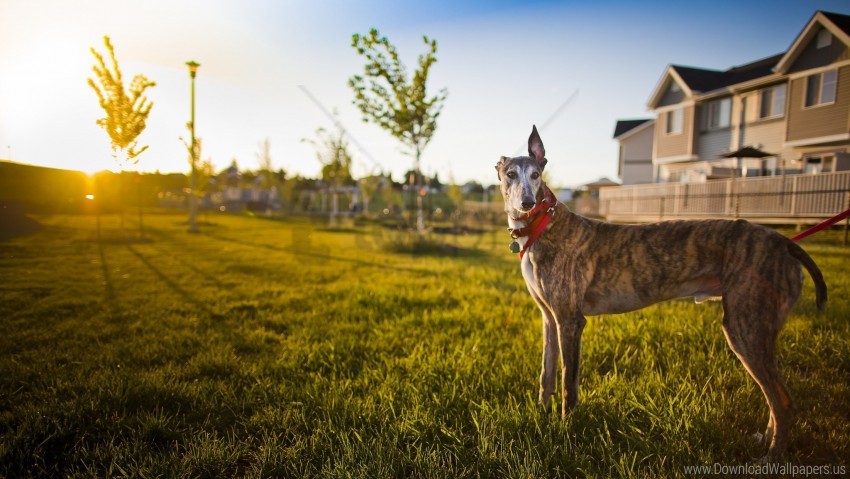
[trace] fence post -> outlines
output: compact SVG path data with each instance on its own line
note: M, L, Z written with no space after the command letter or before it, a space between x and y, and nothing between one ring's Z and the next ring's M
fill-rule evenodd
M737 219L741 217L741 195L740 191L741 187L740 181L736 178L732 178L732 206L735 210L735 214L734 218Z
M732 210L732 204L733 186L732 179L726 180L726 192L724 204L724 216L731 216Z
M789 216L794 217L796 214L797 187L798 185L798 177L796 176L792 177L791 200L790 211Z
M673 215L676 216L680 213L679 208L681 189L681 184L677 183L674 187L674 193L673 198L674 202Z
M664 216L665 202L665 198L664 196L660 196L660 204L659 221L662 221Z
M844 222L844 246L847 246L847 232L850 231L850 217L848 217ZM850 210L850 190L848 190L847 193L847 201L846 205L848 210Z
M740 178L734 178L733 181L734 185L733 189L734 193L734 218L737 219L740 217Z
M636 198L636 188L633 188L630 192L630 198L632 206L632 214L635 215L637 214L637 202L635 196Z

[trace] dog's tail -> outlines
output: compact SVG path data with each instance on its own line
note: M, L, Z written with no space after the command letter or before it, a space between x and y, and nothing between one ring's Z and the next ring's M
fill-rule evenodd
M805 267L812 279L815 285L816 293L816 305L819 310L823 310L827 300L827 288L820 270L816 264L808 254L797 244L789 241L788 246L788 252Z

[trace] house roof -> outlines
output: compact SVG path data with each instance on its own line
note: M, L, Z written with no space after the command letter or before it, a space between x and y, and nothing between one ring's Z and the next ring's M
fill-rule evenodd
M691 91L698 92L703 92L713 90L723 86L723 71L712 70L686 66L680 65L671 65L670 67L675 71L685 84Z
M826 29L845 44L850 46L850 16L831 12L817 11L798 35L795 40L776 65L775 71L782 73L787 72L796 60L801 52L815 36L821 27Z
M669 65L651 97L648 105L651 109L656 107L672 81L677 81L688 97L716 91L755 80L768 77L777 73L785 73L817 33L821 27L828 29L832 34L850 47L850 15L821 11L817 11L791 45L785 52L722 71L682 65Z
M754 61L743 65L735 66L724 71L679 65L670 65L660 84L667 85L666 76L677 77L683 83L682 87L686 89L689 95L704 93L717 90L773 74L773 68L784 54L777 54L772 56ZM663 88L654 94L649 106L654 106L663 94Z
M846 34L850 35L850 16L831 12L819 11L824 16L830 20L834 25L840 29Z
M629 120L618 120L616 124L613 136L616 139L621 136L648 122L654 121L651 119L631 119Z
M591 190L609 186L618 186L621 184L606 177L603 177L595 181L585 184L579 188L587 189Z

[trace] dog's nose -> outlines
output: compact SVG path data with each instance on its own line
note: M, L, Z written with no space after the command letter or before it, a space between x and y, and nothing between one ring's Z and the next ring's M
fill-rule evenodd
M534 201L530 201L524 200L526 201L522 201L521 205L523 209L528 210L532 209L535 205L535 203Z

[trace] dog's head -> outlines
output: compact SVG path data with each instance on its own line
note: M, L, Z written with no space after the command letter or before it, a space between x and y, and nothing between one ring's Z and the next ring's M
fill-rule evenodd
M505 211L510 215L517 215L529 212L543 196L544 184L542 178L542 174L547 162L544 147L535 126L534 126L528 141L528 148L529 156L522 156L510 158L502 156L496 166L497 171L505 206Z

